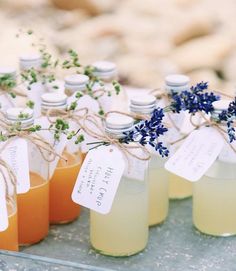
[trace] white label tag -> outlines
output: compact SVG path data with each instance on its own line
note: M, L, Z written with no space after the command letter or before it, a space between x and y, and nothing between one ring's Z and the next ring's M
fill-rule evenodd
M236 143L235 141L231 143L225 143L225 144L218 158L219 158L220 161L227 163L236 163L236 154L234 150L229 146L231 145L235 150L236 148Z
M0 207L1 205L0 212L0 232L5 231L8 227L8 214L7 209L6 196L6 192L5 183L3 179L3 177L0 173Z
M183 143L173 156L165 163L165 168L169 171L192 182L198 181L206 172L214 162L217 158L221 151L225 143L225 142L221 135L213 128L205 127L200 130L193 131Z
M0 107L1 111L5 112L8 108L10 108L14 106L13 99L14 98L10 97L11 96L7 94L3 94L1 95L0 96Z
M28 148L26 140L19 138L7 145L4 149L1 154L2 159L9 165L15 174L16 175L17 183L17 194L20 194L28 192L30 188L29 164L28 155Z
M103 214L107 214L110 211L117 189L125 168L125 162L122 154L120 150L113 146L104 146L90 151L87 155L80 170L75 186L72 193L72 200L77 203L81 205Z

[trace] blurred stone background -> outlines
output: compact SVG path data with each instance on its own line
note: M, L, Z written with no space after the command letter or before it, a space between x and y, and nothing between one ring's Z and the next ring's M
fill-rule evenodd
M30 42L26 39L16 39L15 35L19 28L32 29L44 38L54 55L64 55L68 49L72 48L78 51L82 63L87 64L97 60L106 59L116 61L122 80L134 86L155 88L163 84L163 78L166 74L179 72L188 74L191 78L193 83L202 80L209 81L211 88L234 93L236 84L236 22L235 18L236 0L217 1L213 0L147 0L143 1L133 0L17 0L0 0L0 20L1 28L0 57L0 65L16 65L18 55L29 48Z

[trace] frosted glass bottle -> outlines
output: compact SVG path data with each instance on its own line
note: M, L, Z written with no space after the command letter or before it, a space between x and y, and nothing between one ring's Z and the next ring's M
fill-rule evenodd
M21 87L27 93L28 99L34 102L34 118L36 118L40 116L41 112L41 96L45 91L45 86L42 84L43 83L39 81L29 85L28 82L24 83ZM36 54L31 54L21 55L19 59L20 70L23 72L28 70L31 69L38 71L41 69L42 60L40 54L34 53Z
M106 215L100 214L94 211L90 211L90 238L93 248L102 254L113 256L129 256L137 253L141 251L146 247L148 239L148 190L145 170L143 171L144 177L142 180L132 177L132 171L136 169L132 167L130 170L131 174L127 174L127 169L125 172L121 180L110 212ZM122 136L122 132L131 128L133 124L133 120L129 117L113 116L108 118L106 124L107 132L109 129L109 134L115 137ZM130 157L132 164L140 161L133 161L134 157Z
M231 148L228 143L226 143L217 159L203 177L193 185L193 223L198 230L206 234L217 236L228 236L236 234L236 167L236 153ZM213 116L219 114L221 110L227 109L221 101L213 102L215 109ZM226 130L227 129L226 122L220 127ZM235 142L233 144L234 149L236 146Z
M192 194L192 184L186 180L174 174L168 172L169 176L169 197L172 199L183 199L191 196ZM165 88L168 93L173 92L171 91L176 92L178 93L189 89L189 77L188 77L184 75L177 74L175 75L170 75L165 78ZM184 112L177 113L171 113L170 112L169 117L173 121L169 121L170 123L173 127L168 129L167 136L169 142L173 142L173 141L177 140L183 136L184 135L180 133L174 126L176 126L180 129L181 129L181 125L183 128L185 115L187 114ZM171 151L170 154L171 156Z
M23 194L17 194L18 216L18 223L19 245L28 245L36 243L40 241L46 237L48 233L49 227L49 193L48 172L47 163L46 163L37 147L29 140L27 140L28 146L28 151L30 182L30 187L29 191ZM19 122L21 123L21 127L24 128L30 127L34 123L33 114L33 110L26 108L22 108L17 107L13 108L9 108L6 112L6 117L8 122L12 124ZM23 117L19 117L22 112L24 115Z
M149 226L151 226L159 224L165 220L168 214L169 201L168 192L168 173L164 167L164 160L158 154L158 153L154 151L150 147L151 157L149 164L148 173L148 180L149 202ZM149 116L153 112L156 107L156 99L153 95L142 94L131 97L130 102L130 108L131 112L135 113Z
M95 84L93 90L96 91L103 90L103 89L110 92L110 95L106 94L102 95L98 100L102 107L105 113L106 112L113 110L128 111L128 101L126 92L124 88L122 88L118 96L116 93L112 84L113 80L118 80L118 73L116 64L112 62L108 61L98 61L91 64L94 69L93 74L99 79L103 81L104 85L102 86L99 84Z
M82 158L80 150L78 145L75 145L74 141L68 141L67 145L62 154L66 161L60 159L54 172L52 177L50 178L49 189L50 193L49 214L49 220L51 224L63 224L68 223L78 218L81 210L79 205L74 203L71 198L72 191L76 181L82 162ZM42 95L42 115L46 114L48 110L53 109L66 109L67 103L67 96L63 94L51 92L52 93L46 93Z

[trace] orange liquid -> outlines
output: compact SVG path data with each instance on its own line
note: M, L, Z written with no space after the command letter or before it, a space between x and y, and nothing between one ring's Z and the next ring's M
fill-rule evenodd
M19 240L19 244L24 245L33 244L39 242L47 236L49 228L49 186L47 182L39 175L31 172L30 175L31 188L28 192L24 194L20 194L17 196L18 208L18 224Z
M17 219L17 213L16 208L9 205L8 207L7 205L8 211L8 219L9 225L8 227L4 232L0 232L0 249L15 251L18 251L18 238Z
M77 156L64 152L63 155L68 161L60 160L55 171L51 180L50 181L50 223L55 224L59 224L66 223L70 222L74 220L79 216L80 212L80 206L72 201L71 196L81 165L81 159L78 159Z
M83 162L86 157L87 153L81 153L82 160Z

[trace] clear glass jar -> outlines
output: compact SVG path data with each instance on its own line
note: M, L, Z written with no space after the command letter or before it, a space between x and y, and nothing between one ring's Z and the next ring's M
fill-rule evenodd
M183 178L171 173L167 173L169 174L169 198L172 199L183 199L192 196L192 184ZM168 93L173 92L174 92L178 93L189 89L189 81L190 83L189 77L179 74L173 74L175 75L170 75L165 78L165 88ZM174 141L182 137L181 132L176 129L173 125L173 123L180 129L184 122L185 112L180 112L182 113L171 113L170 112L169 117L172 121L169 120L172 127L168 129L167 136L170 142Z
M43 159L42 155L38 149L31 141L27 140L28 146L29 163L30 175L30 189L27 193L17 195L18 217L18 225L19 245L28 245L36 243L40 241L46 237L48 233L49 227L49 222L48 218L49 214L49 185L47 177L48 175L48 170ZM33 110L26 108L21 108L15 107L7 110L6 115L7 121L12 124L17 122L21 122L21 127L24 128L30 127L34 122L33 115ZM22 113L25 115L22 117L18 117Z
M70 97L71 96L77 92L79 91L83 92L86 90L86 86L89 82L89 77L85 75L79 74L72 74L74 75L69 75L65 77L65 94Z
M15 99L11 97L9 93L5 90L4 89L0 89L0 110L4 112L9 108L14 106L15 104ZM0 77L3 77L8 76L13 79L13 83L14 81L16 85L16 69L12 67L0 67Z
M151 158L149 163L148 174L148 180L149 202L149 226L153 226L159 224L165 220L168 214L169 201L168 192L168 173L164 167L164 159L163 159L157 155L159 154L152 151L154 150L150 149L151 154L152 152ZM155 96L144 94L140 94L142 95L138 95L131 97L130 104L130 108L131 112L135 113L149 116L153 111L156 107L156 100Z
M121 180L110 212L105 215L98 213L94 211L90 211L90 238L93 248L102 254L113 256L129 256L137 253L141 251L146 247L148 240L148 189L146 179L146 174L145 169L142 173L145 177L141 180L133 177L132 172L138 168L133 167L126 169L126 170ZM122 135L122 132L132 127L133 121L131 117L117 116L115 117L109 117L106 122L106 128L109 128L109 134L112 134L116 137ZM129 165L133 165L137 162L135 158L129 157L130 161Z
M98 92L99 93L105 90L106 92L105 94L100 96L98 100L101 105L101 106L105 113L110 111L113 110L128 111L128 100L126 92L124 88L122 88L119 94L120 95L116 95L112 82L115 80L118 80L118 73L116 64L112 62L108 61L97 61L92 64L93 69L94 69L93 73L96 77L104 82L104 85L96 84L94 85L93 90ZM109 91L109 96L108 94Z
M17 207L16 196L15 185L10 181L10 177L11 176L7 175L4 183L3 179L0 180L1 189L2 189L9 193L6 196L6 206L8 218L8 226L6 230L2 231L0 231L0 249L13 251L17 251L19 250L18 245L18 233L17 212ZM5 206L1 206L2 209ZM7 189L4 188L7 186Z
M34 102L34 118L38 118L41 114L41 95L46 91L44 86L42 82L38 81L30 85L30 87L28 83L22 83L24 84L19 87L21 88L25 91L26 91L28 99ZM33 69L37 71L41 69L42 60L40 54L34 53L36 54L31 54L21 55L19 59L20 70L23 72L33 68Z
M68 142L67 146L63 151L62 155L66 160L60 159L52 176L50 180L50 194L49 215L49 219L51 224L61 224L68 223L78 218L81 210L80 206L76 204L72 201L71 196L82 162L81 151L80 153L79 147L72 142ZM67 98L65 94L53 93L47 93L42 95L42 113L44 114L50 109L66 109L66 102ZM74 147L70 145L72 143Z
M236 234L236 191L236 172L235 168L236 164L236 154L230 147L229 143L226 143L217 159L203 177L193 185L193 223L198 230L206 234L217 236L230 236ZM215 111L212 116L219 114L221 110L227 109L223 101L218 101L213 103ZM220 127L227 129L225 123ZM234 149L236 146L235 142L233 144ZM227 100L226 104L228 104Z

